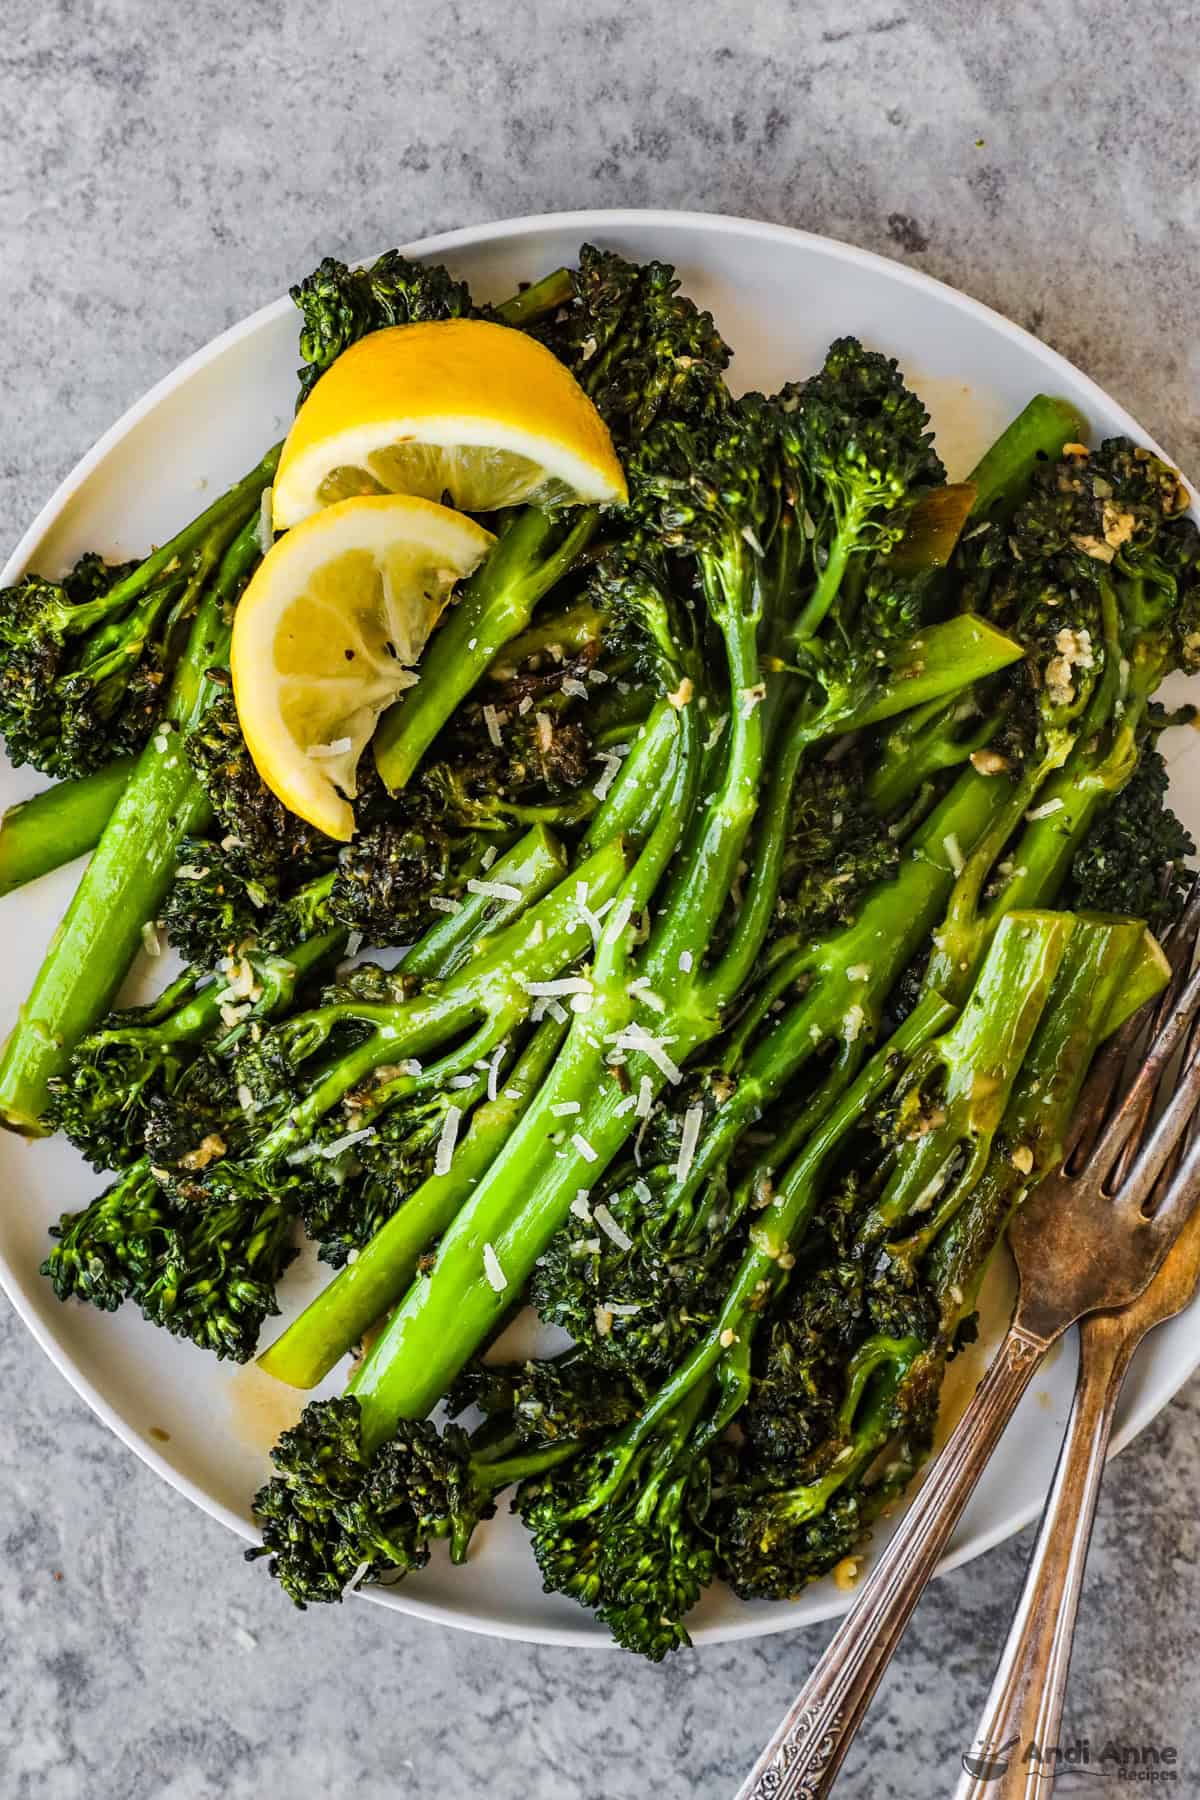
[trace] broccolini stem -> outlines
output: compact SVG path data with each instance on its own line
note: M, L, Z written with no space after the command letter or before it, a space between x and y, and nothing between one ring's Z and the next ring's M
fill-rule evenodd
M571 270L564 267L555 270L524 288L493 309L494 318L499 322L517 328L524 328L568 303L574 297L574 284Z
M721 784L693 827L663 901L660 923L655 927L646 953L645 972L652 989L667 988L678 980L682 956L699 965L734 882L741 852L756 815L763 752L761 705L763 696L756 642L758 614L726 609L721 622L726 648L732 716ZM680 710L690 713L697 703L693 700Z
M906 1074L906 1084L931 1080L930 1095L936 1086L936 1123L901 1145L894 1173L862 1224L859 1236L866 1242L880 1241L896 1231L905 1232L902 1245L889 1245L889 1255L910 1265L916 1262L980 1181L1019 1070L1042 1017L1074 923L1072 914L1009 913L997 931L959 1018L950 1030L925 1049ZM915 1232L907 1229L917 1217L923 1222Z
M568 570L599 525L598 508L575 508L564 528L563 515L528 506L513 517L485 562L465 586L460 598L423 656L420 683L384 715L372 741L377 766L386 787L395 794L407 785L437 734L466 695L477 685L507 643L527 627L537 604Z
M819 741L878 722L910 707L934 704L1021 658L1021 646L974 616L964 615L926 628L913 639L887 648L886 659L863 694L821 706L812 712L800 710L776 747L767 795L757 826L757 850L748 884L748 898L739 915L723 958L702 984L703 1007L716 1013L729 1004L757 963L775 906L787 834L785 829L792 790L805 755Z
M640 842L653 827L660 810L662 786L678 736L675 710L667 699L659 699L633 742L630 750L583 838L583 849L589 853L620 834Z
M1146 932L1139 920L1078 917L1071 935L1046 1010L1019 1074L1003 1122L1003 1143L1010 1153L993 1157L977 1188L930 1248L925 1268L944 1309L941 1335L949 1345L959 1320L973 1310L987 1264L1013 1210L1062 1160L1065 1136L1092 1059L1122 1009L1131 974L1141 960ZM1030 1167L1018 1166L1011 1152L1019 1147L1030 1151Z
M660 818L602 924L593 970L591 1007L576 1016L565 1045L533 1103L442 1240L432 1273L412 1286L356 1375L353 1387L362 1407L364 1443L370 1446L388 1437L401 1417L423 1417L502 1316L579 1190L587 1187L629 1135L633 1124L622 1090L606 1067L607 1040L629 1022L637 1007L626 986L628 922L633 911L647 903L686 829L692 812L699 761L698 726L694 707L684 706L677 715L678 742L669 785L660 800ZM556 1149L563 1125L553 1108L570 1099L583 1105L579 1127ZM492 1245L504 1279L495 1287L483 1263L483 1244ZM635 1085L646 1058L634 1056L628 1066Z
M484 886L519 889L519 896L497 898L496 894L469 890L456 911L437 921L399 962L404 974L440 978L447 976L469 957L483 955L498 931L506 928L526 909L567 876L568 858L559 840L542 825L536 825L489 868Z
M527 659L551 650L580 650L600 640L605 628L605 620L600 611L589 600L582 600L567 610L539 621L506 644L497 660L488 671L490 677L502 681L511 679Z
M1059 460L1067 443L1080 441L1087 433L1086 421L1070 403L1044 395L1036 395L1001 434L967 477L977 490L971 516L989 516L1004 522L1025 496L1039 462Z
M437 1088L504 1039L529 1012L529 985L556 979L592 940L576 896L582 884L594 909L616 894L625 875L626 855L624 840L615 840L582 864L504 931L485 941L480 953L428 992L396 1005L350 1002L328 1005L294 1017L285 1025L308 1056L321 1047L337 1024L356 1021L375 1027L370 1036L325 1070L254 1151L253 1161L266 1165L307 1142L320 1119L347 1094L373 1081L359 1108L366 1116L403 1097ZM474 1026L474 1034L439 1062L394 1074L391 1067L454 1041Z
M998 891L984 904L979 903L983 887L1006 836L998 827L987 835L988 851L980 847L968 857L956 884L939 944L934 944L925 983L952 997L960 993L1000 922L1009 911L1052 904L1078 848L1102 804L1123 786L1136 765L1138 732L1150 697L1162 676L1157 662L1133 668L1122 700L1119 650L1106 651L1106 668L1075 735L1074 746L1064 762L1046 777L1053 755L1042 766L1041 780L1023 783L1023 800L1009 826L1010 831L1024 814L1027 821L1009 856L1010 867ZM1038 805L1026 810L1036 792Z
M282 447L282 441L268 451L257 466L168 542L156 550L104 595L105 607L114 607L139 595L177 560L181 560L206 543L214 529L224 530L232 521L236 530L250 516L257 520L261 494L273 479Z
M416 1274L419 1259L447 1229L522 1118L561 1046L567 1026L548 1017L538 1028L496 1098L479 1104L445 1174L434 1174L421 1184L376 1234L354 1263L347 1264L258 1360L266 1372L297 1388L313 1388L405 1291Z
M0 821L0 895L7 894L95 848L136 764L133 757L123 757L81 778L59 782L30 798L7 809Z
M40 1135L50 1079L63 1069L75 1043L107 1009L141 945L144 925L152 919L173 877L180 838L203 830L210 816L208 798L191 772L180 741L208 707L214 690L207 672L227 656L230 629L228 610L260 555L257 494L271 478L274 452L255 470L253 497L244 481L236 491L249 518L226 552L216 576L198 610L154 736L144 748L61 923L0 1058L0 1123L29 1135Z
M1005 716L1001 707L982 712L969 698L936 702L904 716L883 740L878 762L867 780L868 797L880 816L887 819L898 813L935 775L968 761L974 753L985 748L1002 725Z
M677 1177L663 1195L663 1206L672 1211L684 1206L724 1161L755 1115L771 1103L830 1039L847 1045L848 1059L838 1063L841 1080L863 1056L887 994L941 917L952 886L959 847L970 847L1012 788L1003 776L986 778L968 769L909 842L906 857L895 879L879 883L867 897L853 923L798 951L791 965L783 964L773 980L809 974L809 988L779 1018L744 1060L736 1087L700 1139L689 1175L681 1182Z

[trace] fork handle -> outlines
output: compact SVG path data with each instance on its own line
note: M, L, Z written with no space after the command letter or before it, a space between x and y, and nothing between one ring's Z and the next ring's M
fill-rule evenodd
M929 1468L928 1475L896 1531L863 1584L860 1595L737 1795L737 1800L817 1800L829 1792L849 1746L920 1597L989 1458L1049 1345L1014 1322L962 1417Z
M1081 1327L1079 1368L1071 1413L1023 1589L970 1755L979 1773L972 1775L964 1758L964 1771L953 1800L1022 1800L1035 1795L1044 1800L1048 1775L1040 1759L1029 1754L1031 1748L1057 1745L1081 1589L1114 1412L1131 1356L1143 1333L1130 1333L1120 1314L1094 1314Z

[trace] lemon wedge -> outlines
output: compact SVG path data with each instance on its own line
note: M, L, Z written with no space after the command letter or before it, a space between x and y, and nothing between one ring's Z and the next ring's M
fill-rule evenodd
M405 493L479 513L530 502L546 506L582 503L623 504L627 497L625 479L605 423L574 377L543 345L519 330L480 320L459 319L396 326L373 332L342 353L317 383L299 411L284 445L272 494L275 530L289 529L327 504L357 494Z
M420 498L394 495L352 499L328 506L275 543L256 570L235 612L231 651L233 690L242 730L259 774L285 806L333 839L351 839L357 763L381 712L418 679L413 669L458 580L472 573L495 541L487 530L455 511Z

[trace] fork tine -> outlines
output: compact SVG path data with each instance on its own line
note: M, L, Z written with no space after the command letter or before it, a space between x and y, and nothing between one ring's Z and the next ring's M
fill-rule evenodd
M1193 874L1188 898L1178 918L1165 935L1164 944L1173 963L1175 962L1175 947L1189 940L1194 945L1200 929L1200 871Z
M1200 968L1192 975L1157 1033L1148 1046L1133 1084L1110 1119L1092 1153L1093 1159L1099 1158L1105 1170L1111 1170L1119 1153L1133 1130L1142 1128L1147 1112L1146 1095L1152 1099L1163 1070L1173 1057L1190 1025L1200 1003ZM1163 1150L1163 1159L1174 1140L1173 1136ZM1174 1101L1167 1114L1174 1111ZM1160 1158L1155 1174L1162 1165ZM1177 1129L1183 1129L1181 1119Z
M1171 933L1166 946L1172 972L1168 985L1153 1007L1147 1042L1151 1044L1178 1002L1195 953L1195 935L1184 930L1186 912ZM1155 1102L1154 1087L1147 1083L1131 1113L1131 1127L1109 1178L1109 1184L1116 1189L1127 1177ZM1197 1035L1197 1022L1193 1020L1183 1051L1182 1064L1190 1062ZM1194 886L1189 908L1200 912L1200 882Z
M1179 1079L1168 1105L1139 1149L1130 1172L1115 1194L1115 1198L1125 1210L1141 1210L1145 1205L1171 1153L1190 1130L1196 1105L1200 1098L1200 1059L1192 1059L1180 1073ZM1200 996L1200 971L1189 985Z
M1167 987L1153 1006L1136 1012L1101 1052L1086 1082L1065 1142L1063 1168L1074 1174L1091 1159L1134 1046L1143 1036L1152 1041L1177 1000L1200 941L1200 874L1196 874L1182 912L1165 935L1162 943L1172 971ZM1127 1152L1118 1175L1123 1178L1139 1133L1153 1100L1153 1088L1147 1087L1130 1120Z
M1195 1209L1200 1193L1200 1137L1192 1134L1183 1158L1168 1183L1149 1223L1149 1228L1164 1250L1169 1247Z
M1200 1138L1200 1107L1193 1114L1168 1155L1143 1210L1148 1217L1154 1218L1166 1202L1181 1162ZM1189 1031L1180 1062L1180 1070L1187 1069L1194 1060L1200 1059L1200 1013L1199 1011ZM1124 1179L1131 1157L1129 1143L1123 1152L1119 1166L1120 1179Z
M1134 1044L1146 1028L1136 1013L1099 1052L1088 1075L1065 1139L1063 1166L1067 1173L1076 1174L1089 1162L1121 1083L1126 1062Z

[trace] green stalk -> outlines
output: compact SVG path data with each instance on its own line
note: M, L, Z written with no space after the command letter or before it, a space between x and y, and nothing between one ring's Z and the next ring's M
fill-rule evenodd
M479 682L507 643L528 627L536 604L565 574L599 525L597 508L575 509L564 529L563 515L528 506L516 513L481 568L468 580L458 601L430 643L423 658L418 685L384 715L372 741L378 770L389 791L395 794L407 785L435 737L463 699Z
M791 637L796 644L802 645L815 636L837 596L869 507L856 499L840 519L824 565L812 593L791 630Z
M925 708L1021 658L1020 645L971 614L925 628L916 638L890 647L867 693L821 709L810 716L801 711L776 747L766 798L758 825L758 843L747 897L719 966L702 982L702 1007L715 1013L729 1004L757 963L776 902L793 787L805 754L820 741L879 722L909 707Z
M868 1110L896 1080L896 1061L919 1052L954 1016L954 1008L932 995L924 997L887 1044L878 1050L810 1138L751 1232L749 1245L734 1276L718 1319L627 1430L628 1445L635 1448L721 1360L728 1350L747 1340L772 1297L785 1283L789 1266L780 1262L798 1242L820 1199L821 1181L833 1155ZM727 1332L734 1332L734 1338L721 1343Z
M523 328L569 303L574 296L574 283L572 273L568 268L559 268L527 286L493 309L493 316L496 321L517 328Z
M1106 650L1106 667L1082 721L1075 726L1075 744L1060 767L1048 769L1057 759L1053 753L1018 786L1017 812L1006 831L998 827L966 857L925 975L927 984L952 997L959 993L1006 913L1052 903L1068 873L1072 859L1103 804L1122 788L1137 765L1138 735L1149 700L1161 678L1160 662L1134 663L1123 700L1119 698L1121 677L1118 650ZM1025 824L1008 856L1009 869L997 892L985 901L981 897L1003 843L1024 815Z
M571 1198L600 1172L632 1129L622 1089L608 1072L604 1060L611 1034L628 1024L637 1007L627 990L629 918L649 901L688 824L693 802L700 750L694 708L684 706L678 716L679 739L671 782L661 800L660 818L603 924L593 967L591 1007L576 1017L565 1046L534 1102L443 1239L432 1274L412 1286L350 1384L363 1406L365 1440L370 1448L388 1436L400 1418L424 1416L526 1283L535 1259L560 1223ZM555 1149L564 1135L556 1104L596 1096L585 1111L587 1138L575 1131ZM483 1264L483 1244L492 1244L504 1275L504 1286L493 1287Z
M1032 1189L1061 1163L1066 1135L1093 1057L1125 1006L1131 976L1142 959L1146 932L1140 920L1079 917L1070 937L1049 1002L1017 1080L1003 1120L1000 1143L975 1191L933 1244L926 1265L931 1283L944 1300L943 1339L952 1340L959 1319L973 1311L987 1264L1011 1214ZM1025 1159L1012 1153L1022 1149L1028 1150L1030 1167L1024 1167Z
M684 955L698 966L736 877L737 866L757 809L764 748L760 700L754 695L761 675L756 643L758 609L747 616L726 606L718 615L725 640L733 715L727 733L728 743L722 781L685 842L661 906L661 923L654 929L646 954L644 974L656 990L677 981Z
M59 782L28 799L7 809L0 820L0 895L9 893L95 848L136 763L133 757L123 757L86 776Z
M507 643L489 671L491 678L501 681L511 679L522 665L532 657L552 652L578 651L601 639L605 628L605 617L589 600L582 600L568 609L534 624Z
M0 1058L0 1123L27 1134L40 1135L50 1079L62 1070L74 1044L108 1008L141 944L143 925L154 916L172 880L180 838L203 830L211 817L207 799L191 772L180 741L209 706L214 690L207 671L227 657L230 627L226 613L259 556L257 506L227 551L215 579L198 610L154 736L144 748L61 923ZM253 474L260 492L275 466L269 455Z
M665 699L658 700L641 729L597 812L591 819L582 846L589 853L620 834L640 841L652 828L660 810L662 790L679 735L677 710Z
M457 1074L465 1072L516 1029L530 1010L527 983L557 979L591 942L591 932L579 908L576 893L582 884L594 909L618 892L626 867L625 843L617 839L580 865L514 923L488 941L486 949L437 986L409 1001L393 1005L346 1002L327 1005L290 1019L283 1028L294 1034L294 1050L302 1058L316 1053L339 1024L358 1023L375 1027L370 1036L323 1072L255 1150L254 1162L268 1165L308 1141L321 1118L348 1093L371 1083L356 1109L368 1118L399 1098L437 1089ZM471 1034L439 1060L416 1071L394 1067L461 1038L472 1027Z
M902 1110L904 1094L936 1094L936 1124L903 1141L896 1153L896 1168L860 1229L860 1238L871 1243L899 1230L907 1232L902 1245L889 1247L890 1256L913 1264L954 1215L981 1178L1022 1063L1044 1011L1075 922L1072 914L1010 913L998 928L964 1008L952 1028L912 1061L899 1088ZM923 1221L914 1233L907 1229L915 1218Z
M1038 462L1059 460L1066 444L1084 440L1088 426L1080 413L1067 402L1038 394L1028 403L983 456L967 478L977 489L971 515L1006 520L1025 497Z
M492 895L468 892L456 912L447 915L432 926L401 960L398 967L407 975L443 978L459 967L465 958L485 956L497 933L507 928L532 903L540 899L567 876L569 860L560 841L542 825L535 825L486 871L486 882L520 889L519 897L498 899Z
M139 596L162 574L206 542L214 530L234 523L236 529L250 515L257 521L262 491L273 479L282 446L282 441L268 451L257 466L165 544L155 551L103 596L105 606L114 606Z
M419 1259L450 1225L524 1115L560 1047L566 1027L549 1018L540 1025L497 1098L477 1106L447 1174L431 1176L414 1191L353 1262L344 1267L257 1361L268 1374L296 1388L313 1388L403 1294L416 1274Z
M946 769L958 767L987 746L1003 722L1002 711L982 712L969 697L949 701L939 700L904 715L883 738L877 763L867 780L867 795L880 817L891 818L919 794L923 787Z
M88 1045L133 1045L143 1040L158 1045L196 1043L215 1035L222 1024L221 1009L228 995L225 983L218 977L186 999L181 991L195 986L195 971L187 971L137 1023L104 1026L88 1035ZM263 991L247 1017L267 1017L289 1001L298 981L325 962L335 959L344 950L347 932L342 927L300 943L285 953L247 953ZM224 1043L230 1045L245 1032L247 1020L229 1030L220 1031ZM161 1002L179 989L182 1003L158 1017Z
M983 832L1012 787L1004 777L985 778L968 769L909 842L906 857L895 879L877 884L864 901L855 920L814 945L805 946L775 972L774 984L781 988L803 980L808 985L743 1061L736 1088L703 1135L687 1180L674 1182L662 1201L668 1211L683 1207L724 1160L742 1134L830 1040L846 1046L829 1079L817 1092L816 1112L841 1091L868 1047L891 988L942 917L954 880L955 867L947 843L968 848ZM769 1172L812 1126L815 1108L806 1106L790 1129L760 1161L757 1173Z

